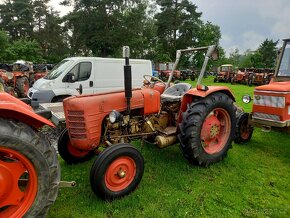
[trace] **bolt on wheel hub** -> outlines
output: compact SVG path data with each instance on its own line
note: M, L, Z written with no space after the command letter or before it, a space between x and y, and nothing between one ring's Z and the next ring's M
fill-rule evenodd
M215 137L219 134L220 130L220 126L216 124L215 124L211 126L210 131L210 138L214 138Z
M126 175L126 171L124 171L121 167L117 173L117 174L120 178L124 178Z

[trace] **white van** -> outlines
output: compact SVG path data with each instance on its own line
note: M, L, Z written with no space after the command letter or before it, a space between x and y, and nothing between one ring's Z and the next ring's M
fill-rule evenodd
M73 57L71 58L67 58L63 60L58 64L43 78L37 80L29 90L27 94L31 101L31 105L36 106L40 103L58 102L69 96L79 95L78 89L79 89L81 83L83 90L83 94L90 94L109 91L124 89L124 68L125 60L123 59L108 58L88 57ZM132 88L142 87L143 75L151 75L152 71L152 66L151 61L148 60L130 59L130 64L132 67Z

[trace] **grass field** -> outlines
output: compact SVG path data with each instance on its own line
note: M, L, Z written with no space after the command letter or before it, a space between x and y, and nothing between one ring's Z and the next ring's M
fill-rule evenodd
M95 196L91 190L89 180L89 171L94 160L81 164L70 166L60 159L62 174L62 180L75 180L78 184L76 188L62 188L55 203L51 208L48 217L290 217L290 136L284 133L275 132L265 133L259 129L255 129L252 140L244 145L233 144L233 148L228 152L228 156L221 162L206 168L189 165L182 155L177 145L163 149L147 144L141 149L139 141L134 143L142 152L145 160L145 170L143 178L137 190L127 197L111 202L105 202ZM217 85L228 85L235 95L238 105L242 106L247 112L251 111L251 105L242 105L241 98L243 94L252 94L254 88L243 85L233 85L220 83ZM207 77L203 83L207 85L213 85L213 77Z

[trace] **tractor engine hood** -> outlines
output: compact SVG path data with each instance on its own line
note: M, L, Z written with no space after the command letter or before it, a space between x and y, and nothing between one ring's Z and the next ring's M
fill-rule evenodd
M68 97L63 102L67 128L69 128L70 141L72 146L77 148L80 150L89 151L98 146L101 139L102 127L105 121L106 122L105 118L112 110L116 110L120 112L126 111L127 105L126 105L125 91L114 91L116 92L101 93L93 95L84 95ZM142 89L136 89L132 91L131 110L138 109L142 110L142 115L148 115L158 113L160 106L160 92L147 88Z
M267 91L272 92L270 91L277 92L290 92L290 81L286 81L284 82L273 82L267 85L265 85L259 86L255 88L255 91Z

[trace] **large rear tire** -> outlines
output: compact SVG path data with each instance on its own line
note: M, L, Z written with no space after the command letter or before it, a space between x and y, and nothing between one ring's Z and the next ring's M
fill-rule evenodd
M237 120L235 136L234 142L238 144L246 143L246 142L250 141L251 138L253 133L254 128L253 127L249 125L248 121L249 117L249 113L246 113L242 112L237 118Z
M17 123L13 121L9 120L0 119L0 124L1 128L0 135L0 196L0 217L45 217L50 207L56 199L58 192L60 177L60 169L57 158L57 155L54 149L42 135L35 132L28 126L22 123Z
M80 150L76 148L71 145L70 140L68 133L68 130L65 128L61 133L59 138L58 141L58 151L63 160L67 162L69 164L75 164L84 162L91 159L94 155L94 152L92 151L86 151Z
M90 179L91 187L94 193L99 196L106 200L110 201L127 195L136 189L140 182L142 178L144 170L144 160L140 152L134 147L129 144L117 144L107 148L98 156L96 160L92 166L90 174Z
M16 80L16 85L15 89L17 94L19 98L25 98L27 95L29 88L29 82L28 78L24 76L25 77L21 77Z
M180 143L180 147L184 156L190 163L205 166L215 163L222 160L226 156L228 151L231 147L235 131L235 124L236 120L235 115L236 108L233 104L233 100L228 95L221 93L213 93L205 98L192 103L189 106L182 116L182 121L179 127L180 132L178 136Z

